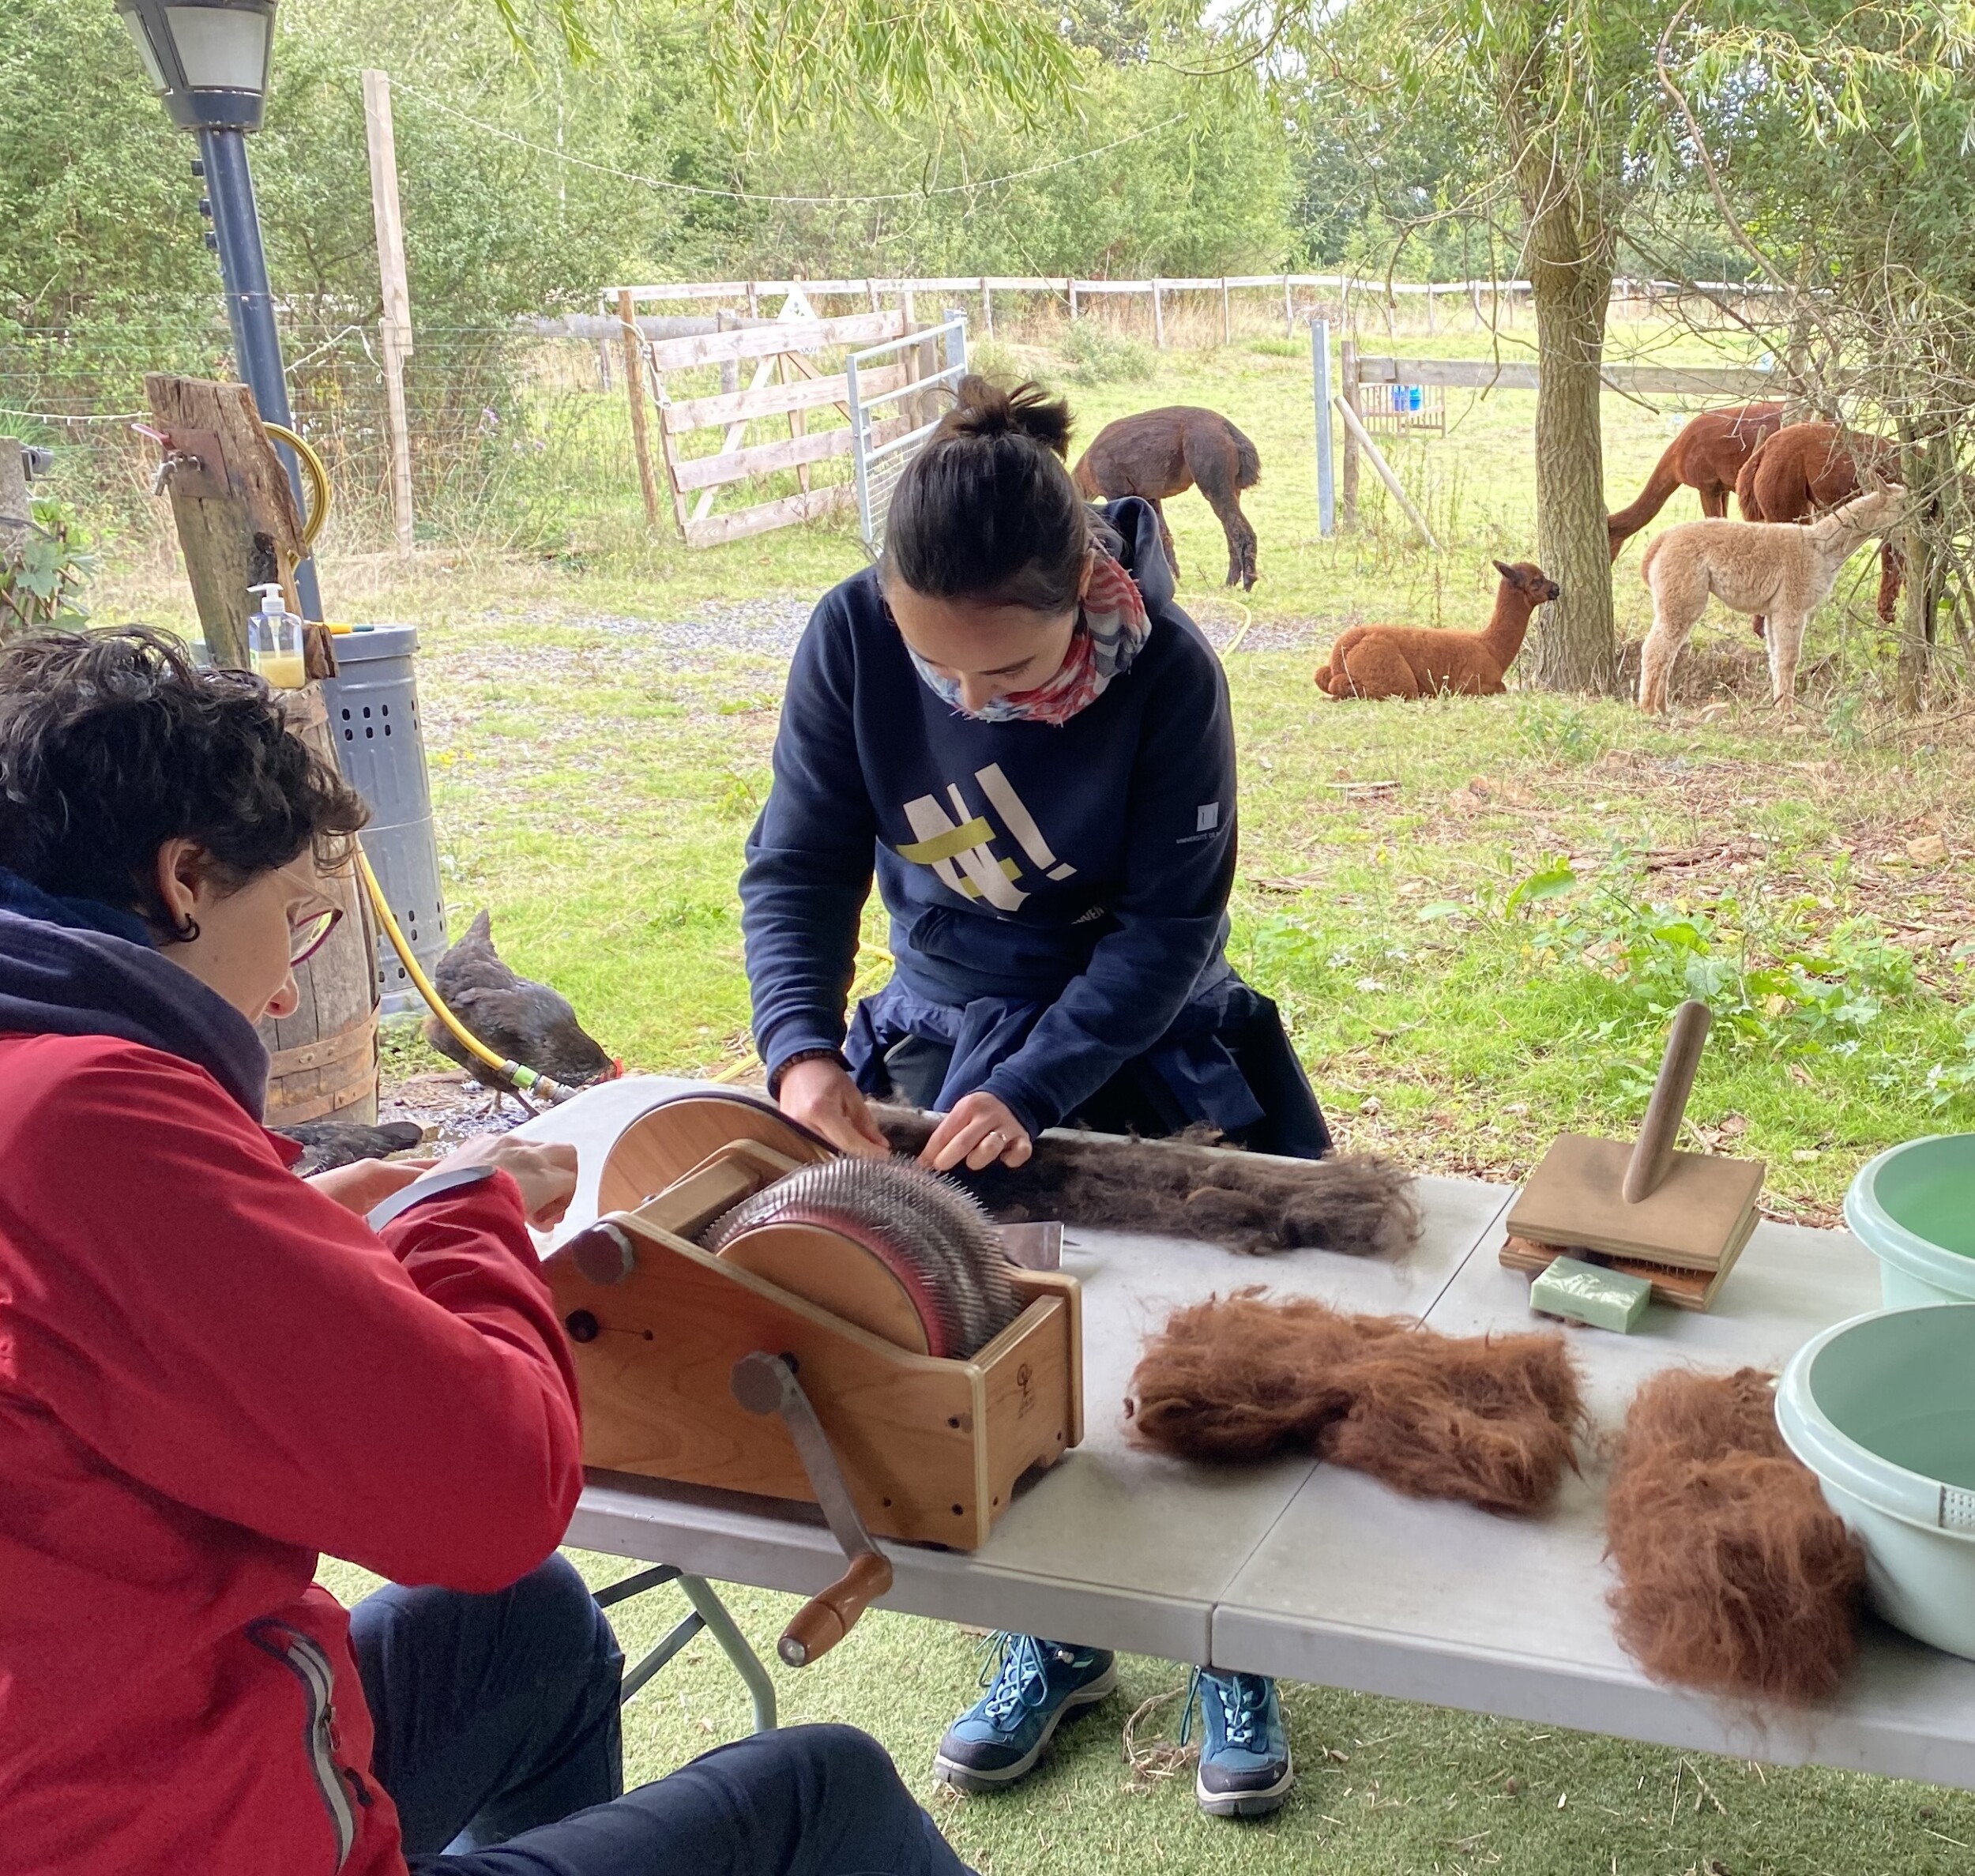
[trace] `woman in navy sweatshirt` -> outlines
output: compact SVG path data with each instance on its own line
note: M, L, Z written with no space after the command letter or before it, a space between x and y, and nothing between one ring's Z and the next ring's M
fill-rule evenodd
M758 1046L781 1107L854 1153L886 1151L864 1098L891 1096L944 1114L924 1156L940 1170L1025 1161L1038 1130L1065 1122L1156 1136L1206 1121L1254 1149L1315 1158L1329 1149L1328 1130L1273 1005L1242 982L1224 954L1236 847L1235 750L1224 674L1193 622L1177 607L1153 509L1134 498L1093 509L1076 492L1065 464L1070 412L1030 385L1009 393L972 377L895 490L882 561L825 596L794 656L774 756L773 791L749 842L740 893ZM1115 1682L1110 1652L1008 1635L989 1692L946 1733L935 1768L961 1789L997 1789L1028 1773L1065 1714L1104 1699ZM1257 1814L1280 1806L1294 1776L1272 1682L1258 1676L1202 1673L1200 1803L1216 1814ZM895 976L845 1022L845 1000L874 870L890 921Z

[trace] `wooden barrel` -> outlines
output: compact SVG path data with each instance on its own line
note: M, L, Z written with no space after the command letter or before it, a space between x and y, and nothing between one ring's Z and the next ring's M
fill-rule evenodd
M292 1017L261 1023L260 1033L272 1056L265 1119L271 1127L330 1118L368 1123L377 1116L378 989L374 968L375 938L367 897L353 870L326 885L344 906L344 915L320 950L295 973L302 1001ZM320 684L313 682L290 696L291 720L303 739L334 766L335 758Z

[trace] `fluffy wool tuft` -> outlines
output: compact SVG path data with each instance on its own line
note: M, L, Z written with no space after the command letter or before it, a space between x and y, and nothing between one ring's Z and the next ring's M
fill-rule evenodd
M1653 1678L1721 1694L1803 1704L1828 1696L1856 1658L1865 1569L1863 1548L1823 1499L1815 1476L1787 1450L1775 1423L1771 1375L1746 1368L1726 1377L1663 1371L1642 1386L1628 1412L1609 1494L1607 1541L1621 1581L1612 1599L1620 1640Z
M1548 1507L1574 1458L1572 1443L1583 1418L1578 1375L1559 1336L1550 1334L1450 1339L1405 1318L1345 1315L1311 1299L1272 1299L1255 1288L1178 1310L1148 1345L1133 1377L1125 1410L1136 1442L1191 1459L1251 1463L1285 1451L1304 1451L1372 1476L1408 1495L1456 1499L1499 1513L1532 1513Z
M1058 1219L1065 1224L1203 1240L1251 1256L1307 1246L1353 1255L1401 1256L1419 1239L1421 1217L1412 1175L1391 1161L1371 1155L1345 1155L1314 1162L1259 1156L1192 1139L1148 1141L1065 1131L1040 1137L1024 1166L955 1174L1003 1223ZM916 1154L929 1138L939 1118L914 1109L878 1105L872 1111L893 1151Z

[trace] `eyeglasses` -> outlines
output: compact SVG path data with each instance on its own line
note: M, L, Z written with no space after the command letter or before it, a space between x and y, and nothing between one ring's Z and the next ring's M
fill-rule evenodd
M343 917L341 908L330 908L289 919L291 968L299 965L316 953L325 944Z

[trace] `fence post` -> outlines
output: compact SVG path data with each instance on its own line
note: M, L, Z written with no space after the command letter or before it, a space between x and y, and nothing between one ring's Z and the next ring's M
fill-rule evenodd
M408 555L413 549L412 484L408 420L404 383L404 361L413 350L389 77L381 70L365 69L362 78L375 231L379 258L382 308L379 333L386 387L392 468L391 490L395 536L400 552Z
M1341 519L1345 527L1356 526L1360 454L1356 434L1347 423L1345 429L1341 479ZM1358 355L1355 340L1348 336L1342 339L1341 348L1341 393L1346 405L1355 412L1359 412Z
M1230 291L1228 280L1224 276L1220 283L1223 312L1223 343L1224 347L1232 344L1232 323Z
M1285 336L1293 337L1293 310L1292 277L1285 273L1283 287Z
M650 454L644 374L640 334L635 322L634 298L627 288L619 294L619 309L626 390L629 397L634 445L648 526L655 531L659 524L658 496Z
M994 336L994 323L991 289L988 276L981 276L980 289L982 303L984 337L991 340Z
M1073 277L1067 284L1069 318L1074 321L1079 315L1079 298L1077 284Z
M1162 283L1155 276L1151 284L1151 296L1153 328L1156 348L1164 350L1165 343L1163 306Z
M1426 288L1427 331L1430 336L1435 333L1435 294L1433 284L1428 282Z
M751 319L759 317L759 282L750 279L746 284L746 301L747 316Z
M1315 408L1315 442L1319 531L1321 536L1330 536L1336 532L1333 452L1333 427L1330 397L1330 329L1327 320L1319 318L1311 321L1312 363Z

